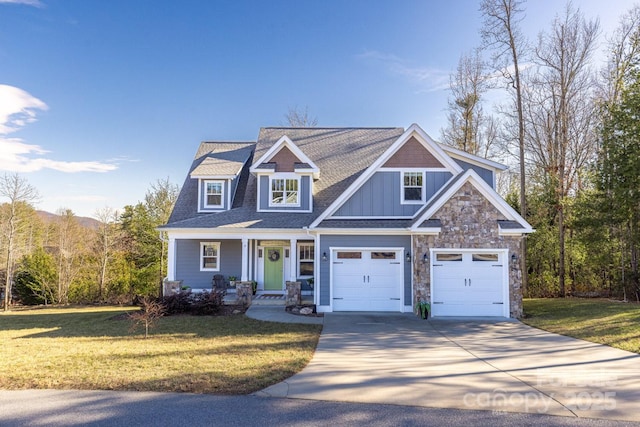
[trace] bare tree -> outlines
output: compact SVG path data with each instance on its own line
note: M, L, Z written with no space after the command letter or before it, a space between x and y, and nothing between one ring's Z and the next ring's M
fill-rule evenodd
M56 257L58 274L58 302L64 304L68 303L69 291L72 283L79 273L81 265L80 260L83 240L81 227L77 219L72 211L68 209L60 209L58 212L58 217L56 221L56 228L58 241Z
M629 83L630 73L634 67L638 66L637 59L640 54L640 5L636 4L621 17L619 26L613 35L608 41L608 46L609 56L605 67L601 72L603 83L600 87L600 97L603 102L610 105L619 101L622 90L626 83Z
M527 211L526 207L525 150L525 125L523 113L523 91L521 75L521 62L527 43L520 29L519 25L524 16L524 0L483 0L480 7L483 18L483 26L481 30L481 35L485 46L493 50L493 66L503 74L514 97L515 108L517 113L519 171L520 177L520 213L524 217ZM524 267L524 256L522 262Z
M318 122L317 117L310 117L307 105L303 109L296 106L292 108L290 106L288 112L285 116L285 119L288 126L293 127L313 127L317 126Z
M450 89L451 95L448 102L449 106L448 125L442 132L443 142L459 149L476 155L489 156L491 149L497 138L497 127L494 118L484 115L482 101L483 96L490 86L486 70L486 66L477 49L473 54L463 54L460 59L455 73L450 76Z
M545 185L553 190L558 231L559 250L558 269L560 293L565 296L566 258L565 254L566 210L565 198L580 187L579 172L592 159L596 151L595 141L593 97L594 83L593 74L589 66L599 31L599 21L586 21L579 10L574 10L569 2L566 7L563 15L556 17L549 32L540 34L538 44L535 50L537 68L527 92L527 146L536 169L541 173Z
M98 297L101 302L104 298L105 289L108 281L108 269L115 251L117 244L117 224L118 212L108 207L104 207L96 212L95 217L99 221L99 225L96 231L96 238L94 243L95 253L98 258L99 267L98 278Z
M521 73L522 56L526 50L527 42L520 29L520 23L524 16L524 0L483 0L480 7L483 18L481 33L484 45L493 50L493 63L495 68L500 71L506 80L512 94L516 112L519 170L519 189L520 197L519 202L520 214L526 218L527 214L526 191L525 144L525 126L523 110L523 91ZM526 293L527 286L526 249L526 239L523 238L521 244L521 255L520 262L522 274L522 292Z
M0 196L9 200L8 204L9 206L7 217L4 222L3 233L6 246L6 262L4 290L4 310L7 311L11 300L11 286L13 279L13 270L16 257L15 250L15 243L16 237L20 230L21 224L21 219L19 209L20 204L28 204L34 202L38 197L37 190L33 187L23 178L16 173L11 175L5 174L0 180Z

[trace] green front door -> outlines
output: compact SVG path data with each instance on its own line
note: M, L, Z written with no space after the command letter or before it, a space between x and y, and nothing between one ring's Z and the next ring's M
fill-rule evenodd
M264 290L272 290L281 291L283 288L283 265L282 248L267 247L265 250L266 257L264 263Z

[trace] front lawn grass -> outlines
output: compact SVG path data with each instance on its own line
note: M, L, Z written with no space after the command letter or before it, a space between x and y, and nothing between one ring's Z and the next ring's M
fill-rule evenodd
M596 299L558 298L556 299L524 299L524 306L525 317L521 320L528 325L552 332L593 342L604 344L624 350L640 353L640 305L635 303L625 303Z
M133 309L118 307L27 310L0 314L0 389L46 388L157 391L175 391L199 393L232 394L250 393L281 381L301 370L310 360L316 347L321 327L317 325L299 325L256 321L243 315L221 316L174 316L160 318L147 340L142 338L143 331L130 332L131 322L122 314Z

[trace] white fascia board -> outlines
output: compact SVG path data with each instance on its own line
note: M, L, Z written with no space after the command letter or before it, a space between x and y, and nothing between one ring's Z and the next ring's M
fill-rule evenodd
M532 229L531 225L500 197L473 169L469 169L464 174L456 183L443 194L438 196L438 200L414 223L419 224L428 219L438 211L466 182L470 182L484 197L491 202L494 207L508 219L519 222L525 230ZM411 230L418 230L418 226L414 225Z
M441 227L428 227L420 228L422 227L418 227L416 228L411 230L411 234L414 235L439 235L441 232Z
M286 146L302 163L308 163L311 167L311 172L315 175L313 176L319 175L320 171L316 164L295 144L285 134L264 154L258 159L250 169L250 172L255 173L261 171L256 167L263 163L268 163L270 159L278 153L282 147ZM304 170L309 172L309 168Z
M190 178L194 179L205 180L227 180L236 178L239 175L196 175L192 174L191 173Z
M437 144L447 153L454 158L458 157L462 160L479 166L486 167L497 170L502 171L507 170L509 167L501 163L497 162L478 156L463 151L442 143Z
M162 229L167 232L169 238L180 239L240 239L244 238L253 239L270 239L285 240L289 239L304 240L309 240L311 235L301 230L265 229L264 230L248 232L244 229L222 229L218 228L188 229Z
M525 234L529 234L535 232L535 229L528 227L530 228L518 229L499 229L499 235L502 236L519 236Z
M371 176L381 168L384 163L403 145L413 136L428 150L442 163L445 168L455 176L464 170L440 148L439 144L426 134L418 125L414 123L375 161L323 212L320 215L309 227L314 229L322 221L337 211Z
M331 234L332 235L336 234L345 235L408 235L412 234L410 229L405 228L403 229L394 229L372 228L317 228L309 231L315 234L320 235L326 234L327 235Z

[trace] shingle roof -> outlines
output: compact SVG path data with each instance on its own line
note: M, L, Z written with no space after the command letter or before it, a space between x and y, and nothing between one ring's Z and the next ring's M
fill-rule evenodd
M497 220L498 224L500 228L505 230L508 229L515 230L520 229L524 229L524 227L519 222L510 220Z
M199 176L228 175L234 175L241 171L237 166L238 163L250 163L251 157L256 142L202 142L198 148L192 164L186 177L168 223L173 223L197 216L198 200L198 181L189 176L195 171L199 171L204 172ZM222 166L220 169L212 169L217 164ZM228 161L229 167L223 166L222 165ZM233 169L237 172L228 173Z
M320 179L314 181L313 213L256 212L257 180L254 175L249 174L246 167L242 172L247 184L243 187L241 179L232 210L217 213L197 214L197 180L187 178L166 228L207 228L212 227L262 229L267 228L301 228L309 225L341 194L387 149L405 132L402 128L301 128L269 127L260 130L253 157L253 163L285 134L307 156L321 169ZM206 154L201 145L191 170L197 167L199 156ZM244 188L244 195L239 193Z

